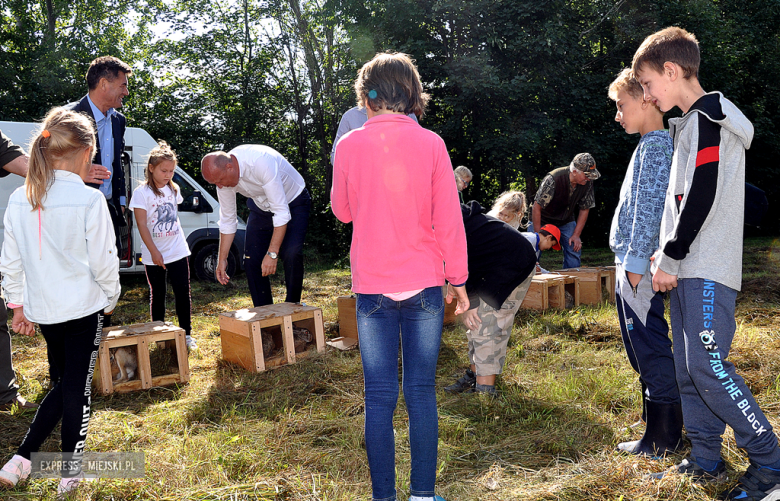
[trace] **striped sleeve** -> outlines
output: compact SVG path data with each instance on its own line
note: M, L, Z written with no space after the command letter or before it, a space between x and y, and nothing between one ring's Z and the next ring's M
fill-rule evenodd
M702 227L713 207L716 195L718 182L718 170L720 159L720 138L721 126L708 119L705 115L698 113L698 144L696 150L695 170L687 193L674 193L675 201L678 209L685 198L679 215L673 238L668 241L663 250L664 254L678 261L686 257L692 244Z

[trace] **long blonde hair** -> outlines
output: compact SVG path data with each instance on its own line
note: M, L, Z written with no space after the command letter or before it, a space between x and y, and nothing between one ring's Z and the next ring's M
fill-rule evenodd
M95 149L95 136L92 124L86 116L60 107L56 107L49 111L44 120L42 131L34 140L30 149L30 159L28 163L28 171L25 182L26 197L32 206L32 210L43 209L43 200L54 181L55 164L64 161L75 160L78 154L86 148L91 148L90 162L93 158Z
M513 214L513 217L509 224L516 228L519 227L525 213L527 207L524 193L519 191L508 191L501 194L496 200L489 214L498 218L498 214L505 209Z
M164 161L172 161L177 166L177 157L175 152L164 140L160 140L158 146L152 149L150 153L145 171L145 182L154 194L159 197L163 196L162 192L153 181L153 177L152 168L156 167ZM173 192L174 196L178 193L178 185L172 179L167 183Z

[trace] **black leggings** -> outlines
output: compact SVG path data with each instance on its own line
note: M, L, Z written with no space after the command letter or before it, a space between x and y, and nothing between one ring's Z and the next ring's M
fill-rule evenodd
M80 458L84 449L91 410L91 389L94 370L102 335L103 315L101 311L82 318L56 324L40 325L41 331L46 341L53 386L40 405L27 433L18 450L17 454L27 459L31 459L31 453L37 451L62 418L61 436L63 453L74 453L74 458Z
M152 321L164 321L166 308L166 275L169 275L175 298L176 312L180 327L184 330L186 335L191 335L191 308L190 275L188 257L165 265L166 269L156 265L146 265L145 270L150 289L150 307Z

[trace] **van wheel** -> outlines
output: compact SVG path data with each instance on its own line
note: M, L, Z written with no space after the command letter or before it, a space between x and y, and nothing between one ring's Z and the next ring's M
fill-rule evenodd
M201 280L216 282L215 270L217 266L219 246L218 242L205 245L199 250L195 257L194 264L195 275ZM233 277L236 271L237 264L234 254L230 252L227 258L227 273L229 277Z

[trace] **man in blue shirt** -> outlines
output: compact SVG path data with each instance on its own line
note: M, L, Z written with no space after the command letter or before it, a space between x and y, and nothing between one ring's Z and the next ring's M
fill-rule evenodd
M89 184L103 193L107 200L117 238L118 255L122 258L126 255L127 242L119 241L119 226L126 226L124 215L127 194L124 171L122 167L122 154L124 150L124 135L126 127L126 119L118 110L122 105L123 98L128 95L128 78L132 73L131 67L117 58L110 56L103 56L92 61L86 75L89 92L80 101L68 104L65 108L86 114L93 122L95 126L97 144L94 162L107 168L110 175L102 184Z

